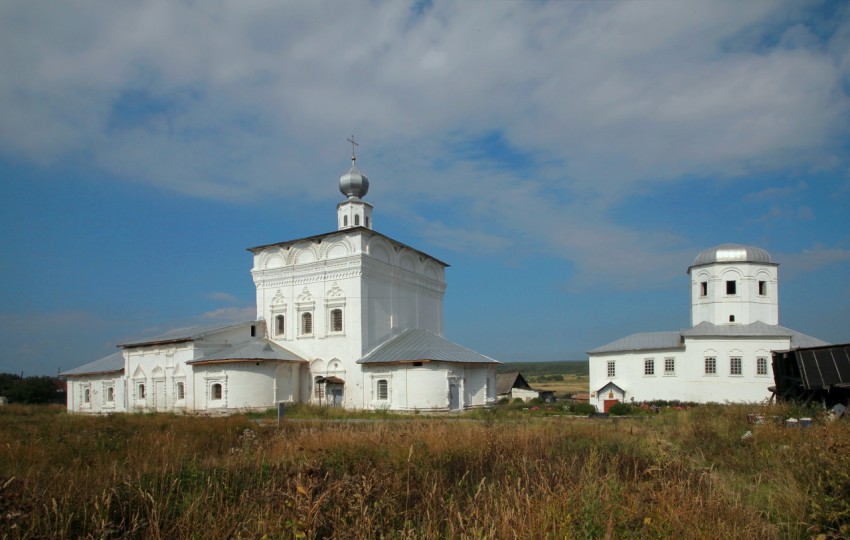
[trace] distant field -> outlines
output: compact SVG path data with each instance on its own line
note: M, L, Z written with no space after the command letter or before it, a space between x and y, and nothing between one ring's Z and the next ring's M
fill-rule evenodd
M588 393L588 361L557 361L555 362L522 362L504 363L497 367L497 373L520 372L526 380L534 389L551 391L555 392L556 397L561 398L577 393Z

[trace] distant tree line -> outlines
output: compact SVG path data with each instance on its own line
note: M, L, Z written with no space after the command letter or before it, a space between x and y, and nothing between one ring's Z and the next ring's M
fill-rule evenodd
M60 402L64 401L64 394L57 391L59 387L56 379L48 376L38 376L22 377L16 374L0 373L0 396L4 397L11 403L19 403L32 404Z

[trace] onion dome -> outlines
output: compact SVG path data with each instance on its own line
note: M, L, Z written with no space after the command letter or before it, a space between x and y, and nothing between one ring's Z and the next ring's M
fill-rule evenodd
M769 254L766 250L756 247L737 244L724 244L704 250L698 254L693 263L692 267L710 264L728 262L748 262L766 264L773 264Z
M356 167L354 163L355 159L353 158L351 167L349 171L341 176L339 182L339 188L341 193L350 199L358 199L363 197L367 194L369 187L369 182L368 177L360 172Z

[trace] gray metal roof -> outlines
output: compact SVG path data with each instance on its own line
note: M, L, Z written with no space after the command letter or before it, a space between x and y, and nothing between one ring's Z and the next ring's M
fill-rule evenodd
M461 363L488 364L498 364L498 361L454 343L423 329L407 330L383 343L358 361L359 364L370 364L421 361L435 361Z
M124 370L125 361L123 352L119 351L110 355L73 369L60 373L59 377L69 377L105 373L118 372Z
M677 331L667 331L663 332L650 332L638 333L627 336L596 348L589 351L589 354L615 352L663 349L683 349L684 345L681 337L681 333Z
M828 343L819 339L779 325L772 325L758 321L747 325L729 324L718 325L703 322L691 328L681 331L682 335L686 337L790 337L792 347L810 347L828 345Z
M205 326L187 327L175 329L163 334L141 340L128 342L117 345L120 347L133 347L157 344L183 342L198 339L210 334L227 329L242 326L248 326L252 324L257 324L257 321L245 321L237 323L232 323L224 325Z
M248 361L286 361L305 362L307 361L288 350L267 339L261 338L257 338L235 346L229 347L207 355L201 358L187 362L189 364L193 364L209 362Z
M773 264L769 254L766 250L756 247L737 244L723 244L710 248L706 249L699 253L693 262L692 267L721 262L752 262L766 264Z

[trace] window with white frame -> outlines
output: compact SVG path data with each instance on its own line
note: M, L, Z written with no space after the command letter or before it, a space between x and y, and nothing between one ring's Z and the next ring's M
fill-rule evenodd
M716 375L717 371L716 357L706 357L704 360L704 371L706 375Z
M736 281L734 280L727 280L726 283L726 294L729 295L735 295L736 293Z
M85 387L83 391L83 402L85 405L89 405L91 401L91 391L89 387Z
M703 281L701 282L700 283L700 297L706 297L708 294L708 283L707 281Z
M768 359L765 357L758 357L756 362L757 370L757 375L768 375Z
M285 336L285 316L281 314L275 317L275 336Z
M106 402L110 404L114 403L115 399L114 390L114 386L107 386L105 394L106 398Z
M140 401L146 399L146 388L144 383L139 383L137 387L137 397Z
M612 378L616 376L616 365L615 361L612 360L607 362L607 377Z
M767 282L759 279L758 284L758 295L761 296L766 296L767 294Z
M210 388L210 400L221 400L223 396L223 388L221 383L213 383Z
M655 374L654 365L654 358L646 358L644 361L644 375L651 376Z
M389 391L388 380L386 379L379 379L377 382L376 392L377 400L384 401L388 400Z
M735 376L742 375L742 357L730 357L730 374Z
M180 382L176 383L176 398L177 400L181 400L185 399L185 387L183 382Z
M675 375L675 358L671 357L664 358L664 371L665 375Z

